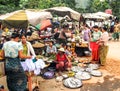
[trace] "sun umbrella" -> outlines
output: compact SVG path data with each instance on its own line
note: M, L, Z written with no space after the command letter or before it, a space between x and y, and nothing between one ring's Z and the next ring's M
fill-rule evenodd
M43 30L47 28L48 27L52 26L51 20L47 19L48 20L43 20L38 24L34 27L38 30Z
M31 9L33 10L20 10L9 13L4 15L0 16L0 20L2 21L3 25L7 26L8 27L22 28L26 28L28 25L29 24L35 25L39 23L41 20L49 18L52 18L52 16L50 12L43 11L39 10L35 10Z

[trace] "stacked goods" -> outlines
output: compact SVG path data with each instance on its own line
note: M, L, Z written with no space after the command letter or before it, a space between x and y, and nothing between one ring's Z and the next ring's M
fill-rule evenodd
M77 88L82 86L82 81L84 80L88 80L92 78L92 76L98 77L102 76L102 72L97 69L99 69L99 65L97 64L86 64L86 66L74 66L70 69L73 71L69 71L67 75L68 75L68 79L67 77L64 81L63 79L63 85L69 88Z
M36 43L32 45L34 48L41 48L45 46L44 44L40 43Z
M4 59L5 58L3 58L0 56L0 61ZM0 53L1 55L2 50L0 48Z
M75 76L75 78L82 80L87 80L91 78L91 75L87 72L77 72Z
M27 39L28 41L31 40L40 39L39 35L37 31L34 31L31 36Z
M82 43L81 42L80 47L88 47L88 43Z
M82 81L76 78L72 77L68 78L64 80L63 81L64 86L66 86L66 87L74 89L74 88L78 88L82 86Z

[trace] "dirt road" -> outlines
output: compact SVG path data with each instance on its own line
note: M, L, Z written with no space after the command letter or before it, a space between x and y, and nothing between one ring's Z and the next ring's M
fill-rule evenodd
M47 80L42 79L42 78L40 79L41 81L40 87L41 91L120 91L120 42L116 42L110 41L109 44L109 50L107 58L107 63L105 67L101 67L100 69L103 74L103 76L101 77L91 77L93 78L87 81L83 81L83 86L81 88L75 89L71 89L67 88L62 85L62 82L56 82L55 79Z
M62 85L62 82L56 82L55 79L46 80L42 78L39 75L37 78L40 82L40 91L120 91L120 42L116 42L110 41L109 44L109 50L107 58L107 62L106 66L100 68L101 73L102 71L103 76L101 77L92 77L92 79L85 81L83 81L83 86L81 88L75 89L71 89L67 88ZM1 80L0 79L0 84L1 82L5 84L7 84Z

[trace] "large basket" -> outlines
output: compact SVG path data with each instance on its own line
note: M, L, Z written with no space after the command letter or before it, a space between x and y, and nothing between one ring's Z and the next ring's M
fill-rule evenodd
M43 48L45 45L41 43L36 43L32 45L34 48Z

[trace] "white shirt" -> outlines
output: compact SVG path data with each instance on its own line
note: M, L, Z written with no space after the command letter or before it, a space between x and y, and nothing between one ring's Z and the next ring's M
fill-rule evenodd
M101 39L99 40L104 42L104 45L108 45L109 36L108 32L103 32L100 38Z

